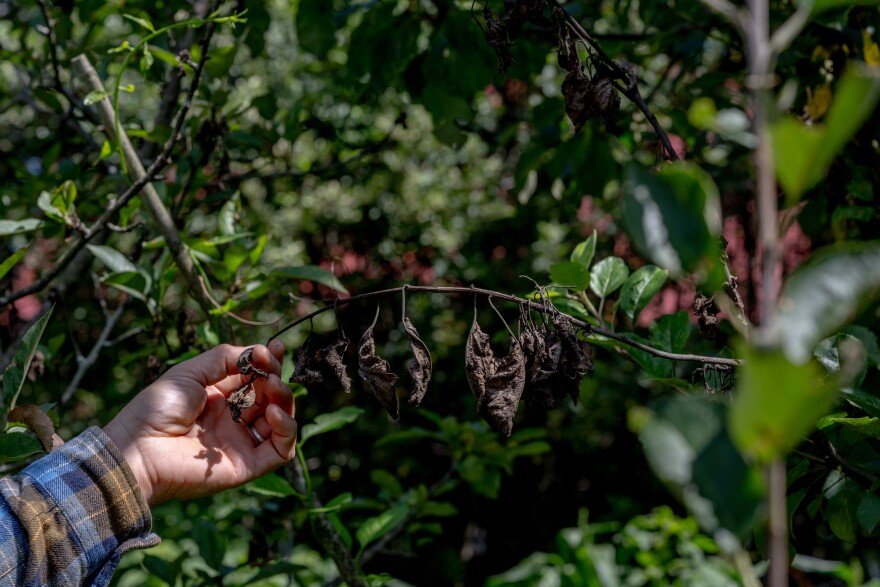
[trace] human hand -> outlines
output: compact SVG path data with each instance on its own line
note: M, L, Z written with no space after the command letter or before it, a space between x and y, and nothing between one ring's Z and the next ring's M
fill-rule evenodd
M200 497L243 484L275 469L293 457L297 430L292 392L280 379L284 345L276 339L267 347L259 344L253 348L252 361L255 368L268 372L268 378L255 378L256 402L241 413L241 423L234 423L224 400L251 377L239 374L237 359L245 347L222 345L175 366L138 394L103 430L120 449L138 481L148 504L153 505L172 499ZM264 440L258 444L248 427L252 425Z

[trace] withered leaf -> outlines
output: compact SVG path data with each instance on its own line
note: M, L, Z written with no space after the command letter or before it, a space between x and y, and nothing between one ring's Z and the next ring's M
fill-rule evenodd
M510 45L507 27L503 21L494 17L490 9L487 7L481 12L486 23L486 27L484 34L487 43L496 53L499 72L504 73L515 62L508 49Z
M349 339L341 332L336 342L316 351L313 355L309 356L308 344L304 344L298 354L295 369L289 381L304 385L315 384L323 384L334 387L337 385L349 394L351 389L351 381L346 371L342 358L349 344Z
M288 382L297 383L301 385L320 384L324 382L323 373L313 364L309 341L307 340L298 351L296 360L294 370Z
M599 112L591 81L585 73L578 67L568 73L562 82L562 93L564 98L566 112L576 130L580 130L589 119L595 117Z
M8 422L22 424L28 428L37 438L46 453L51 452L53 445L53 435L55 431L54 425L48 415L41 409L37 405L18 405L9 412L8 417Z
M389 363L375 354L375 343L373 335L373 330L380 311L377 307L376 318L373 323L364 333L359 343L358 356L358 374L364 382L366 390L375 397L386 409L391 416L396 419L399 415L399 401L395 391L395 387L398 377L391 372Z
M520 345L514 340L511 345L508 355L494 362L493 369L486 381L486 391L478 401L478 412L492 428L506 436L510 436L512 429L513 420L523 393L526 379L525 372L525 359Z
M553 323L561 344L561 353L559 363L559 374L558 381L568 395L577 403L580 390L580 384L584 376L588 374L592 377L595 369L592 359L592 350L588 343L579 339L570 322L561 315L554 316Z
M527 377L523 397L529 410L538 407L548 409L555 408L565 396L565 392L557 381L559 364L561 355L561 343L555 333L546 327L541 329L524 332L521 340L526 360Z
M470 389L479 402L486 391L487 380L494 369L494 357L489 343L490 337L480 329L475 317L467 340L465 358L466 374Z
M351 380L347 374L345 365L342 359L349 344L349 339L341 332L337 342L323 349L316 354L316 358L322 361L326 371L332 374L345 392L350 394L351 388Z
M251 381L249 380L242 385L237 389L225 400L231 411L233 421L239 424L242 411L254 405L256 397L256 393Z
M416 329L407 317L403 317L403 324L404 330L409 340L414 357L408 367L409 373L412 380L412 388L408 400L412 404L418 406L424 398L432 373L432 364L429 350L426 345L420 338Z
M708 297L698 292L693 303L694 314L698 319L698 323L701 336L709 341L714 340L717 333L717 328L719 321L718 314L720 311L713 298Z
M256 374L256 376L263 378L268 378L268 373L261 369L256 368L253 363L253 347L247 347L239 356L237 362L237 366L240 374L243 375Z
M615 135L619 135L621 131L618 125L620 110L620 98L610 79L606 77L594 80L593 86L594 102L605 123L606 129L611 133Z

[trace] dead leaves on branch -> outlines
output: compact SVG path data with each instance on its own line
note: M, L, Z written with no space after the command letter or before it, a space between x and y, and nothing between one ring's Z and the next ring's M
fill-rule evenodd
M496 356L490 342L492 337L480 328L475 315L466 343L465 354L465 369L469 386L477 401L477 412L493 429L506 436L511 434L513 423L520 401L524 400L528 408L555 408L567 395L577 402L582 380L587 375L593 376L592 348L578 334L567 317L549 306L546 311L552 317L535 326L526 310L522 314L522 333L516 337L505 322L510 339L510 348L505 356ZM306 385L318 384L350 391L351 381L347 374L344 359L349 341L341 331L336 342L319 350L313 350L308 338L297 354L295 369L290 381ZM374 319L359 341L357 370L367 392L383 405L392 418L399 418L400 402L397 391L398 377L387 360L377 355L374 330L380 313L378 306ZM412 358L408 365L411 385L407 400L417 407L426 396L433 368L429 349L405 313L404 301L403 330L409 340Z

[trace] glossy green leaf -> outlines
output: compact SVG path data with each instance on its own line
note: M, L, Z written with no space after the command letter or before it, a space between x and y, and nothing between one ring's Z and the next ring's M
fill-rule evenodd
M109 97L109 92L100 90L93 90L86 95L83 100L84 105L89 106L97 103L104 99Z
M626 169L623 185L624 196L622 214L623 223L636 248L645 256L674 275L701 270L711 289L721 285L724 272L719 268L720 248L719 238L721 223L719 194L712 177L692 164L678 163L664 167L658 173L650 173L632 165Z
M109 285L127 293L132 296L142 301L147 302L151 285L149 276L142 272L134 271L122 271L124 272L114 273L104 276L101 280L102 283Z
M662 287L668 276L668 271L652 265L646 265L634 271L623 285L617 304L620 309L631 323L635 323L639 314Z
M119 251L109 246L88 244L86 246L90 252L106 266L111 271L115 273L130 272L136 273L139 271L136 265L127 257Z
M391 499L396 499L402 496L404 492L403 487L397 477L386 471L381 469L373 469L370 473L370 478L378 487L386 492Z
M629 270L623 260L618 257L608 257L597 262L590 273L590 289L598 296L602 298L606 297L622 286L626 281L629 274Z
M570 256L570 261L580 263L585 269L589 269L591 263L595 254L597 239L597 231L594 229L592 233L588 238L577 245L572 252Z
M360 545L360 550L357 556L358 559L361 553L366 546L379 539L386 534L391 531L406 518L409 512L408 506L404 505L399 505L391 508L374 517L365 520L358 528L355 533L355 537Z
M43 227L43 221L38 219L28 218L27 219L17 220L0 220L0 236L12 236L17 234L21 234L34 231Z
M873 111L880 94L880 72L862 63L853 62L848 65L842 78L835 88L834 99L825 119L825 124L808 126L793 116L783 117L771 126L771 136L778 179L785 191L790 205L798 201L805 191L817 184L825 175L830 164Z
M730 413L731 434L740 450L761 462L767 462L785 455L813 429L818 418L827 413L833 403L836 393L836 388L823 382L820 371L816 364L795 365L780 351L757 349L741 344L737 356L745 361L738 370L737 387Z
M205 68L211 76L221 78L227 76L235 60L238 46L235 42L228 45L212 48L210 51L210 57L205 64Z
M297 267L277 267L269 270L270 275L278 277L282 277L315 282L324 285L341 293L349 293L346 289L334 274L317 266L306 265Z
M572 261L554 264L550 268L550 278L553 283L557 285L568 286L573 286L576 290L581 291L585 290L590 284L591 278L590 274L585 267L581 263Z
M243 489L250 492L271 497L281 498L288 497L296 493L286 480L275 474L267 474L252 481L243 486Z
M26 432L10 432L0 433L0 462L11 462L18 461L35 454L43 452L40 442L34 437Z
M869 415L880 417L880 397L871 394L857 389L843 389L841 392L844 399L866 411Z
M156 32L154 27L148 19L134 16L134 15L122 13L122 17L133 22L150 31L151 32Z
M779 312L772 334L773 340L780 344L790 361L801 364L809 359L820 340L837 331L855 316L857 311L880 294L880 240L858 243L843 243L822 249L791 275L783 288L779 304Z
M840 482L842 487L829 499L825 509L825 517L833 533L841 540L851 543L855 543L858 535L857 511L865 493L857 488L854 482L847 478Z
M859 504L856 513L856 517L860 526L869 534L872 534L880 522L880 497L873 493L867 493Z
M871 437L880 439L880 418L868 416L856 418L840 417L832 417L823 418L823 422L830 424L837 423L855 430L861 433Z
M316 416L314 422L303 426L301 432L299 441L301 446L310 438L320 434L339 429L357 420L364 412L364 410L353 406L346 406L337 411Z
M336 45L333 3L325 0L299 0L295 22L299 46L305 51L320 57L324 57L330 49Z
M3 414L0 429L5 428L6 415L15 405L20 391L29 369L39 341L54 309L54 305L37 319L24 335L12 360L2 374L2 387L4 402L7 412Z
M30 245L28 245L18 249L11 255L4 260L0 265L0 279L2 279L25 255Z
M723 528L742 538L749 534L756 519L762 502L763 484L760 473L748 465L735 448L728 434L726 422L727 410L723 403L702 397L685 395L668 397L654 403L650 409L639 408L630 413L630 426L638 433L650 465L659 478L667 484L707 531L715 532Z

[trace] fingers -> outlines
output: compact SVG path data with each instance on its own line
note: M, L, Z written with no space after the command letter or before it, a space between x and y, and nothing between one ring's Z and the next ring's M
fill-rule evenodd
M273 403L266 411L265 418L260 419L256 424L257 429L261 436L268 439L256 448L255 454L257 463L258 475L262 475L275 469L291 459L294 455L297 432L297 424L293 417Z

